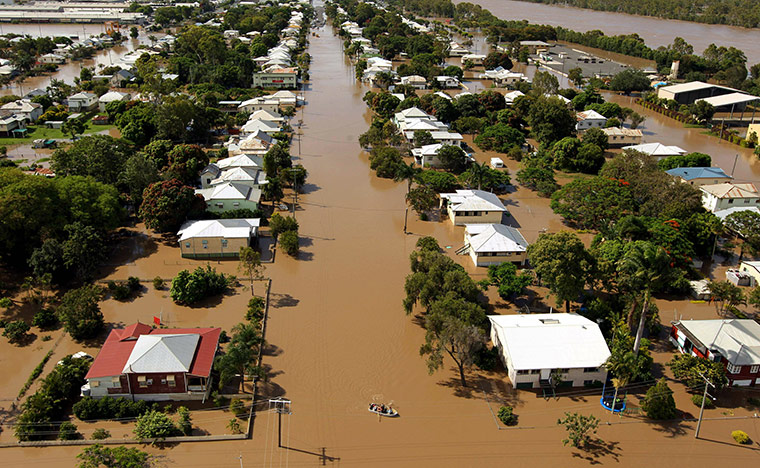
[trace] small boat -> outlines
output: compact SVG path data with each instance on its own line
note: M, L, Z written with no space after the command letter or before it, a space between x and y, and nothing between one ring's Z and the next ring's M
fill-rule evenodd
M373 403L369 405L368 410L381 416L390 417L394 417L398 416L398 412L391 407L383 404L375 404Z

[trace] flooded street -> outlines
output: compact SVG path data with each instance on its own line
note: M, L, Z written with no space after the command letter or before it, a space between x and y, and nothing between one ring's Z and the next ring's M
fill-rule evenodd
M731 26L705 24L616 13L596 11L557 5L549 5L513 0L474 0L470 3L479 4L501 19L512 20L527 20L532 23L558 26L582 32L593 30L602 30L606 35L637 34L643 38L648 46L655 48L672 44L674 38L680 36L693 46L695 53L702 53L709 44L714 43L719 46L733 46L745 52L749 66L760 62L760 29L750 29Z
M258 392L265 398L281 396L292 400L292 414L282 417L282 449L277 448L277 416L267 412L257 414L252 441L185 443L167 448L137 446L159 457L160 466L202 467L317 466L525 466L558 467L599 465L671 467L676 456L681 464L704 466L729 460L738 463L756 462L758 452L726 444L730 431L739 428L760 440L758 419L726 419L719 408L707 412L701 440L693 439L694 422L658 425L633 416L621 419L603 412L593 391L578 389L571 397L547 401L530 391L513 392L503 372L489 373L474 371L468 373L469 387L463 388L449 358L444 369L431 376L418 352L425 335L416 318L403 313L404 279L409 271L409 255L420 236L431 235L450 253L462 245L463 229L447 222L421 222L410 212L410 235L403 234L405 184L376 178L356 140L367 129L371 117L361 99L367 88L354 80L354 66L342 55L341 42L328 27L314 30L320 36L310 38L311 80L304 94L307 103L292 121L303 120L301 141L292 144L293 157L310 172L296 215L300 224L301 252L297 260L278 252L275 263L265 266L272 283L264 363L270 374ZM109 300L101 304L108 323L148 322L159 312L170 326L221 326L227 330L242 319L249 293L239 290L202 308L174 306L166 291L149 290L140 298L124 304ZM114 253L107 278L174 276L178 271L205 263L181 258L177 246L156 236L139 235L127 247ZM519 227L529 241L534 241L543 229L562 230L558 217L551 212L548 201L521 187L504 200L512 215L507 223ZM603 421L598 434L604 441L597 449L581 453L560 443L565 434L555 423L565 410L593 414ZM5 448L3 452L7 466L71 467L81 447ZM645 130L663 133L689 151L712 143L722 166L731 152L715 139L698 135L688 136L648 113ZM505 403L513 405L521 420L516 428L503 428L493 414ZM402 415L395 419L380 419L366 410L371 401L391 403ZM676 392L678 408L696 411L684 391ZM237 275L237 261L212 264L219 270ZM456 257L478 281L485 270L475 271L467 257ZM64 339L60 352L78 350L78 346ZM15 389L28 373L28 369L13 375ZM491 153L477 153L478 160L487 161ZM513 175L518 165L511 160L507 163ZM744 418L749 413L740 407L735 414ZM747 165L746 174L754 174L754 166ZM654 455L667 450L668 458Z

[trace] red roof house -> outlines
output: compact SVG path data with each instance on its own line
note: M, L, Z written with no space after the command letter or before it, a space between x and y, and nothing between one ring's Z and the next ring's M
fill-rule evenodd
M218 347L221 328L156 329L138 322L123 329L112 330L86 375L87 383L83 389L84 394L96 398L107 396L151 400L182 400L205 399L210 391L211 370Z

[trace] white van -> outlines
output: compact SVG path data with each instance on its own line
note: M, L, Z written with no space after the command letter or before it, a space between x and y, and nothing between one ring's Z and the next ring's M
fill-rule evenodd
M489 166L493 169L504 168L504 163L502 159L497 157L491 158Z

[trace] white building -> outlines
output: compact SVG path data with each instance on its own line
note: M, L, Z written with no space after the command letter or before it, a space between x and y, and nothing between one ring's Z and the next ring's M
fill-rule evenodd
M607 137L609 146L616 146L618 147L623 146L640 145L643 135L642 130L617 127L602 128L602 130Z
M463 253L468 252L475 266L486 267L490 265L496 265L506 262L511 262L520 266L524 266L527 259L527 251L528 243L519 231L515 228L501 224L466 224L464 237L465 249Z
M595 382L605 382L608 373L603 365L610 356L610 352L598 325L594 322L576 314L555 313L550 314L492 315L488 316L491 323L491 340L499 352L513 387L519 389L539 388L544 384L549 384L553 373L561 375L561 381L557 384L577 387L591 385Z
M587 111L583 111L576 114L576 121L577 119L576 128L577 131L584 131L591 128L603 128L607 122L607 118L592 109Z
M502 216L507 211L502 202L495 194L479 190L458 190L454 193L446 193L440 194L441 203L442 207L445 206L450 219L454 225L461 225L482 223L491 224L501 224Z
M98 100L99 111L104 112L106 109L106 107L109 103L119 101L129 101L131 97L130 94L116 91L109 91L101 96Z
M657 160L665 159L666 157L683 155L687 153L687 151L677 146L670 146L659 143L646 143L632 146L623 146L623 150L635 151L643 153L651 156Z
M754 184L748 183L744 184L724 183L710 185L703 185L699 187L702 192L702 205L710 212L715 212L736 207L748 207L760 204L760 196Z
M403 85L407 85L411 86L416 89L426 89L427 85L427 81L424 77L417 75L410 75L408 76L402 76L400 79L400 83Z

